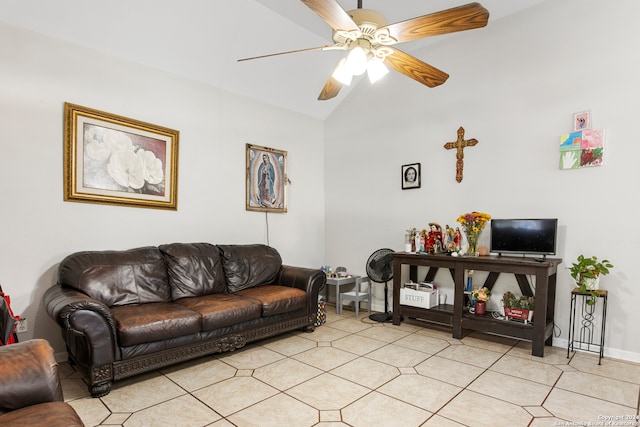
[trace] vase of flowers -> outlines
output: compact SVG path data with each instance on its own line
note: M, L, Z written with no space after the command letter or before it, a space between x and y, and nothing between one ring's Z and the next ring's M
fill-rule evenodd
M456 220L461 224L468 243L467 255L474 256L478 256L478 240L480 235L486 224L490 221L491 217L489 214L475 211L473 212L467 213L460 215Z
M488 288L484 287L483 288L477 289L472 292L472 298L475 302L474 306L476 315L482 315L486 314L486 304L489 299L491 295L491 291Z

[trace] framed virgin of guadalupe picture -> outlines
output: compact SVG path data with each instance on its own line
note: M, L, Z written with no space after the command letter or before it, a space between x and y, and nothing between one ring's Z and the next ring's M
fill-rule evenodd
M271 148L247 144L246 149L246 210L267 212L286 213L287 209L286 188L287 178L286 165L288 152Z
M419 163L410 164L402 165L401 172L401 181L403 190L410 189L421 188L421 164Z

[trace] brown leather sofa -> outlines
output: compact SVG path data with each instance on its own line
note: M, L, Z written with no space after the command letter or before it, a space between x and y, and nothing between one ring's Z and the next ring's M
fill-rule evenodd
M85 426L73 408L63 401L62 389L59 381L58 366L54 358L53 350L46 340L37 339L0 347L0 426L33 426L62 427Z
M85 373L92 396L99 397L109 393L113 381L211 353L235 350L250 342L297 329L313 331L318 308L318 295L327 279L321 270L282 265L281 257L275 249L264 245L215 245L207 243L176 243L153 247L146 247L120 251L96 251L80 252L67 256L59 266L58 283L44 293L46 311L60 325L70 362L80 367Z

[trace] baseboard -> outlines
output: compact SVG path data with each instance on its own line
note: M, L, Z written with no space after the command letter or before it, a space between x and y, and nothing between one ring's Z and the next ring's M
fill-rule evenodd
M604 351L604 358L609 358L616 359L629 362L640 363L640 354L623 350L617 349L609 348L605 346ZM553 338L553 346L562 348L566 350L568 346L568 339L561 339ZM587 353L593 353L592 351Z
M58 353L54 353L54 357L57 363L61 363L69 361L68 360L68 355L66 351L64 352Z
M382 303L374 302L373 304L372 302L371 308L372 312L383 312L385 311L384 307L384 303ZM389 311L392 311L392 307L391 305L388 307Z
M640 363L640 354L623 350L611 348L605 346L604 353L604 358L609 358L616 359L629 362ZM556 347L567 349L568 340L566 339L553 338L553 346ZM371 306L372 312L384 312L384 304L375 300ZM392 311L392 307L390 305L389 310Z

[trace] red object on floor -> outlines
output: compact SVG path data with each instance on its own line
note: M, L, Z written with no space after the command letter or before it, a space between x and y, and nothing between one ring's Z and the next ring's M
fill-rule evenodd
M20 320L20 316L14 315L10 305L10 296L5 294L0 285L0 345L6 345L18 342L16 331L17 324Z

